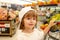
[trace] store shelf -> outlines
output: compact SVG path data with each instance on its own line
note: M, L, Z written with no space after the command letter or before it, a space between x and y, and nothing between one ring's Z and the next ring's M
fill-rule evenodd
M11 35L8 33L3 33L1 34L0 35Z
M59 6L56 4L49 4L47 5L39 5L39 7L45 7L50 6L48 7L53 6Z
M15 34L16 30L16 26L14 22L14 20L10 20L12 21L0 21L0 35L6 35L13 36L11 35Z

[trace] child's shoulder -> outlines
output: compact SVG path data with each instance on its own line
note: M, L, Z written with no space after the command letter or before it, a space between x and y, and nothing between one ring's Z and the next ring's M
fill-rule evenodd
M23 35L22 30L17 30L17 32L16 32L18 36L19 36Z
M18 29L16 32L18 35L20 33L21 35L22 32L23 31Z
M43 30L40 30L36 28L33 30L38 33L44 33Z
M17 32L22 32L22 30L17 30Z
M36 34L38 34L40 36L44 36L45 35L43 31L44 30L34 29Z

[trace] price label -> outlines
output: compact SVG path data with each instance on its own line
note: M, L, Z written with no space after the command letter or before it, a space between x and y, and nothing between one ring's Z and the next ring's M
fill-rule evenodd
M5 28L2 28L2 31L5 31Z
M10 27L10 24L5 24L5 27Z

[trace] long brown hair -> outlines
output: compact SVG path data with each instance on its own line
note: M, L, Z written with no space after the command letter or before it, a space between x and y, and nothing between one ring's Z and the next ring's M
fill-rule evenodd
M24 18L29 17L36 17L36 22L37 20L37 13L33 10L31 10L27 12L23 17L20 25L20 29L24 30L22 29L26 28L24 26Z

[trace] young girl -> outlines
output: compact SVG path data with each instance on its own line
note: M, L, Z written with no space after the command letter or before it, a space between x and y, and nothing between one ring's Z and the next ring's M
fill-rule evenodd
M20 30L17 31L18 35L17 36L17 40L43 40L45 34L47 34L47 33L52 26L55 25L54 21L56 20L51 20L48 26L48 27L43 30L39 30L33 27L37 26L36 25L37 21L37 14L36 10L35 10L30 7L26 7L22 9L19 14L20 24Z

